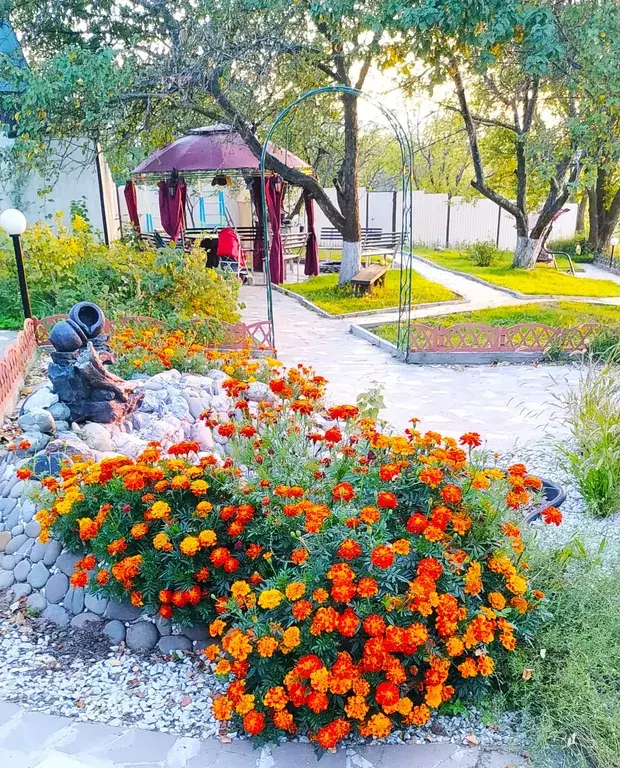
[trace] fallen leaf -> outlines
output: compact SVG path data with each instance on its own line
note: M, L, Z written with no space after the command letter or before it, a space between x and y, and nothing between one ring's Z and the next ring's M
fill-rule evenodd
M78 708L84 708L85 704L84 702L85 701L79 700L75 702L75 706Z
M464 738L465 743L466 743L470 746L477 746L479 742L477 737L473 734L467 734Z
M533 670L529 668L525 668L523 671L522 675L522 679L525 681L529 681L530 680L532 676Z
M190 704L192 700L189 696L184 696L180 703L181 708L182 707L185 707L189 705Z
M232 743L232 739L226 735L222 734L218 736L218 740L223 744L228 744Z
M544 660L546 657L546 652L547 652L545 648L541 648L540 651L540 657Z

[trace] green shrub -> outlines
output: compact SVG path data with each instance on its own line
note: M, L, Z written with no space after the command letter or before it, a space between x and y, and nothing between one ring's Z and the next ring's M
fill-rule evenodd
M586 236L583 234L565 239L553 240L547 243L547 248L552 251L568 253L573 261L577 263L592 263L594 260L594 254L588 245Z
M76 213L69 227L64 225L60 216L56 218L53 229L49 224L39 223L28 229L23 238L25 265L33 312L38 317L67 312L76 301L89 300L97 302L110 317L130 314L151 316L163 319L188 319L194 316L207 317L229 322L238 320L238 279L218 271L204 269L204 252L197 249L188 254L171 248L154 250L139 242L115 241L108 247L96 239L88 222ZM22 326L23 318L12 244L7 236L0 238L0 322L5 328Z
M563 443L559 446L578 485L590 512L598 516L606 516L614 513L620 509L620 375L617 367L611 362L601 367L592 362L585 367L576 386L557 398L573 437L573 445Z
M501 253L494 243L490 242L480 242L471 244L465 251L467 256L476 266L483 267L488 267L494 265L499 261Z
M607 571L583 558L579 563L564 550L551 557L547 551L532 559L532 571L537 574L535 586L545 591L553 608L553 615L539 634L536 644L521 650L506 659L506 668L499 667L498 676L509 680L507 705L524 712L530 728L534 753L533 764L540 768L620 768L620 667L617 662L620 651L620 569L617 565ZM579 542L574 542L573 551L581 549Z

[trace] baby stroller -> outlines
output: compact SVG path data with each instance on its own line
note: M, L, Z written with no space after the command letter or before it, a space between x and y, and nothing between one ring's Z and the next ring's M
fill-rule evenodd
M217 249L217 256L219 260L219 266L224 270L233 272L245 284L253 284L253 276L247 266L247 262L246 255L241 246L241 242L239 236L235 230L229 226L220 230L218 234Z

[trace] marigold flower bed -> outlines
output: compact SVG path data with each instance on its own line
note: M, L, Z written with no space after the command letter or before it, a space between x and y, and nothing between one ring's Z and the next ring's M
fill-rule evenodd
M52 535L83 554L71 583L146 607L180 624L208 623L213 642L204 653L228 688L214 701L213 712L224 728L240 729L260 743L305 731L321 750L332 748L349 735L383 738L395 729L424 724L446 701L479 698L494 671L496 659L533 637L543 617L544 594L529 587L519 511L542 486L520 463L505 470L479 468L470 452L481 443L477 433L466 433L458 441L412 427L403 436L387 433L349 404L325 410L323 399L325 380L303 367L288 370L238 359L221 365L232 376L223 384L232 400L231 420L219 422L211 412L202 415L207 424L229 441L231 456L198 455L198 445L183 441L166 453L153 443L136 459L114 458L65 466L60 479L48 478L49 506L37 514L43 540ZM269 375L270 396L256 406L243 397L252 379ZM550 508L543 515L546 522L559 524L562 514Z

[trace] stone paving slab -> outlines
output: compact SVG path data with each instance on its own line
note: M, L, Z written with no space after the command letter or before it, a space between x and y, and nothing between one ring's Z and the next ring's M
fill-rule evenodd
M28 712L11 703L0 702L0 767L5 768L313 768L456 768L532 768L524 757L499 750L483 750L455 744L374 745L343 749L324 755L319 764L312 746L306 743L287 743L277 747L254 750L249 742L240 740L225 744L215 739L203 740L132 728L120 728L94 723L86 723L37 712Z
M453 366L407 365L394 358L386 351L350 334L348 321L323 318L287 296L274 291L273 300L278 356L286 365L309 364L329 380L328 399L337 403L354 403L358 394L378 385L382 386L386 406L380 415L400 431L407 428L412 417L420 417L422 430L432 429L456 437L470 430L479 431L491 449L507 450L517 443L543 439L551 430L555 435L566 434L566 428L559 421L551 422L558 415L554 405L554 393L560 393L578 379L578 369L573 366L536 365L505 365ZM247 305L242 314L245 322L264 320L267 315L264 286L243 286L239 298Z

